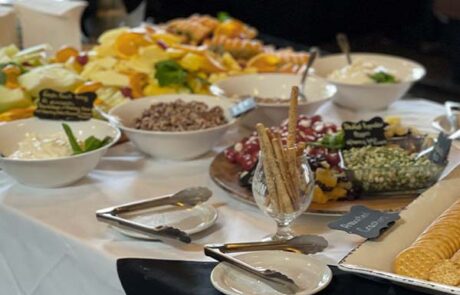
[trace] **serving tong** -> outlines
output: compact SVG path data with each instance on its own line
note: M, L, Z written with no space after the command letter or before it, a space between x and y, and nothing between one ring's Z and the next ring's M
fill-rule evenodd
M126 214L163 206L172 206L188 208L195 206L206 201L212 196L212 192L208 188L202 187L191 187L180 191L172 195L170 195L137 201L122 205L107 208L96 211L96 216L97 220L111 225L139 233L155 238L162 237L176 239L185 243L190 243L191 239L189 235L180 229L167 225L163 225L152 227L121 217L120 214Z
M285 251L303 254L312 254L323 251L328 245L327 240L320 236L314 235L302 235L286 240L267 241L259 242L231 243L223 244L215 244L205 245L209 248L216 249L224 253L228 253L250 251L277 250Z
M286 275L280 272L269 269L259 268L254 267L244 262L229 255L223 253L215 249L205 246L204 250L204 254L216 260L221 262L225 262L237 267L253 276L255 276L274 289L284 294L295 294L302 289L290 278Z
M459 129L458 121L457 116L458 111L460 111L460 103L450 101L446 101L445 104L446 116L450 126L449 125L449 130L445 130L449 133L453 133Z
M314 235L302 235L287 240L239 243L215 244L209 244L204 247L204 254L218 261L229 263L239 268L264 281L267 285L284 294L294 294L300 290L299 286L290 278L281 272L269 269L256 268L244 262L225 253L254 251L271 250L279 250L305 254L311 254L319 252L325 249L328 245L327 240L322 237Z

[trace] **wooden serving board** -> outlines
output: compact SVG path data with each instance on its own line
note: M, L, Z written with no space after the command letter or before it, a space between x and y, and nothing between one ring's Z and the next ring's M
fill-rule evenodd
M396 195L394 196L362 196L361 198L354 200L332 201L325 204L312 203L307 211L308 213L338 215L348 212L353 205L363 205L369 208L386 212L397 212L402 210L419 195ZM239 166L231 163L226 159L223 153L219 153L214 159L210 166L210 175L214 182L227 191L234 197L244 202L256 205L251 191L239 185L239 174L241 170Z

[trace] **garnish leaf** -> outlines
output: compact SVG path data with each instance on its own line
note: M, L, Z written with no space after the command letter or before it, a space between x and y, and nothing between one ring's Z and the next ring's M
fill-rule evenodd
M83 153L92 151L100 148L106 145L111 142L112 142L112 137L108 136L107 136L102 140L99 139L94 136L90 136L84 140L82 146L79 144L70 127L65 123L62 124L62 125L66 134L74 154L75 155Z
M340 132L330 134L326 134L322 139L316 142L309 142L308 144L312 146L317 146L326 148L331 149L342 149L345 145L345 141L344 132L342 131L338 131Z
M84 146L84 151L86 152L90 151L95 150L102 146L102 141L93 136L89 136L85 141Z
M380 71L370 75L368 76L377 83L379 84L382 83L397 83L396 77L388 73L381 71Z
M188 74L186 70L181 67L176 61L172 60L165 60L159 62L155 64L155 77L158 81L158 82L161 87L165 86L174 85L187 86L187 78Z
M221 11L217 13L217 19L221 22L223 22L229 19L231 19L231 17L229 13L224 11Z
M65 123L62 124L62 125L69 141L71 147L74 153L74 154L78 154L83 153L83 151L80 146L69 125Z

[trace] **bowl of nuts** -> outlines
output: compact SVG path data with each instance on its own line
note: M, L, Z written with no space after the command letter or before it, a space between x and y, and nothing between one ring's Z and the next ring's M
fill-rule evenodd
M236 100L252 97L256 100L257 109L241 117L241 123L246 126L252 129L258 123L262 123L268 126L273 126L281 124L288 116L289 102L290 93L292 86L298 85L301 79L299 75L279 73L250 74L237 76L233 76L217 82L210 87L210 91L215 95L227 97ZM306 101L299 99L298 108L299 114L309 115L313 115L318 108L324 103L332 98L337 91L335 86L316 76L310 75L306 81L305 90Z
M348 177L359 190L368 194L409 194L420 193L435 183L439 178L446 167L447 163L434 163L426 156L418 158L416 156L419 151L432 144L429 139L422 137L417 137L405 140L390 140L389 144L385 146L368 146L351 148L340 152L341 161L340 165Z
M112 109L109 114L115 119L119 128L123 130L127 136L139 150L153 157L176 160L187 160L195 158L204 154L211 150L236 120L230 116L229 110L231 103L227 100L212 96L204 95L176 94L174 95L162 95L131 100Z

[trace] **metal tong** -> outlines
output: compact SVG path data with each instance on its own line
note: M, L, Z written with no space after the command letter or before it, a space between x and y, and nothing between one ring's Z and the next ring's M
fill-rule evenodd
M312 254L323 251L328 245L327 240L320 236L314 235L302 235L286 240L275 241L255 242L237 243L217 244L205 245L209 248L216 249L224 253L251 251L274 250L279 250L304 254Z
M446 103L445 101L446 116L450 126L449 130L446 130L450 133L452 133L459 129L457 114L453 111L456 110L460 110L460 103L453 102L451 101L447 101Z
M434 145L432 146L427 148L419 152L415 157L416 160L430 153L434 150ZM458 130L448 136L449 139L454 140L459 139L460 137L460 130Z
M180 191L173 195L169 195L155 198L138 201L119 206L111 207L99 210L96 213L97 220L111 225L130 230L150 236L155 237L163 237L177 239L182 242L187 243L191 242L190 236L181 230L170 226L164 225L154 227L150 227L119 216L121 214L125 214L157 207L169 205L180 207L192 207L198 204L206 201L212 196L212 192L208 189L204 187L192 187Z
M245 271L251 275L255 276L274 289L284 294L295 294L301 290L299 286L290 278L284 274L280 272L268 269L256 268L248 264L229 255L224 254L215 249L205 246L204 250L204 254L216 260L221 262L225 262L237 267L242 270Z

